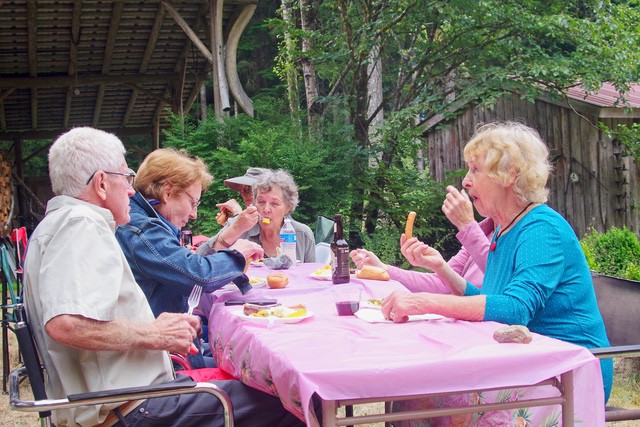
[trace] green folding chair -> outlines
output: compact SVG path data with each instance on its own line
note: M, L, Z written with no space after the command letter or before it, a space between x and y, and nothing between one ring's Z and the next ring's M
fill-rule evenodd
M3 370L2 374L3 392L7 393L7 385L10 372L9 341L9 330L11 330L11 325L15 320L13 316L14 309L19 302L19 295L16 291L15 262L11 255L11 249L8 249L4 241L0 246L0 266L2 270L2 274L0 274L0 279L2 282L2 302L1 306L2 314L2 352Z
M9 330L13 330L11 325L16 321L15 317L16 307L21 303L22 293L22 288L23 266L28 243L27 232L25 226L12 230L10 238L2 242L0 252L0 266L2 273L0 276L2 283L2 302L0 303L2 312L2 330L3 392L7 393L7 387L10 370L9 337Z
M315 243L329 243L329 244L333 241L334 229L334 222L333 220L323 216L318 216L316 225L315 234Z

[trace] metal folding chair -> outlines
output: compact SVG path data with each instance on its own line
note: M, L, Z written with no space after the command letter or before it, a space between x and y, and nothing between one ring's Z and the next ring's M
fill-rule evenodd
M628 280L600 274L592 273L593 284L596 294L599 308L604 321L611 347L590 349L597 358L633 357L640 356L640 305L640 282ZM640 409L627 409L607 406L605 410L605 421L640 420Z
M322 242L326 243L330 243L333 241L334 227L334 220L321 216L317 217L316 227L314 235L316 245L317 244Z
M16 369L10 374L10 405L13 410L28 412L38 412L44 425L51 426L51 411L68 408L91 405L115 403L181 394L202 393L208 393L219 399L224 409L224 418L225 426L230 427L234 425L231 399L226 392L212 383L198 383L194 381L177 384L171 383L94 392L70 395L61 399L49 399L46 394L45 385L45 372L40 360L38 350L24 313L24 307L20 304L16 309L16 321L14 328L24 362L24 366ZM20 383L28 378L35 400L24 400L20 398Z
M28 241L26 227L21 227L13 230L10 235L10 240L2 243L0 264L2 271L1 279L2 283L2 302L0 303L2 312L2 350L3 370L2 374L3 392L7 393L7 383L10 371L9 338L8 330L11 330L11 323L15 321L13 313L15 306L21 302L22 279L23 273L23 265Z
M0 274L0 279L2 283L2 302L0 305L2 313L2 361L3 365L2 374L2 382L3 392L7 393L7 386L10 369L9 340L9 332L11 329L11 323L14 319L13 314L15 306L19 301L18 295L14 287L16 282L15 275L15 269L13 261L11 257L11 248L8 248L4 241L0 246L0 266L2 270L2 274Z

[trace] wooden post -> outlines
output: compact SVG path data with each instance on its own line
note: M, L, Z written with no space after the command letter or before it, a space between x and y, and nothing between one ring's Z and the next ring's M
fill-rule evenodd
M209 10L210 24L211 51L213 59L212 66L214 101L214 110L218 119L222 120L230 109L228 85L226 75L224 68L223 51L223 0L210 0L210 6Z

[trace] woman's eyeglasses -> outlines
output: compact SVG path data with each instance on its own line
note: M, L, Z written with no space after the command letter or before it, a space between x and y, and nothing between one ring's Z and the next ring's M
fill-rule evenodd
M132 187L134 183L136 174L132 169L128 169L127 173L114 172L106 171L102 170L106 174L124 176L128 184L128 185ZM94 177L98 171L100 170L96 171L90 176L85 185L88 185Z
M201 200L194 197L186 191L185 192L185 193L189 198L191 202L191 206L192 212L196 210L200 204L201 202Z

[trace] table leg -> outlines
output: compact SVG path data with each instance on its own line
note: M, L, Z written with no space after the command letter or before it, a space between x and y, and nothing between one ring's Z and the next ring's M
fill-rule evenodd
M562 406L563 427L574 427L574 375L573 371L569 371L562 374L561 373L562 393L564 397L564 402Z
M322 427L335 427L337 419L336 406L336 401L326 400L322 399Z

